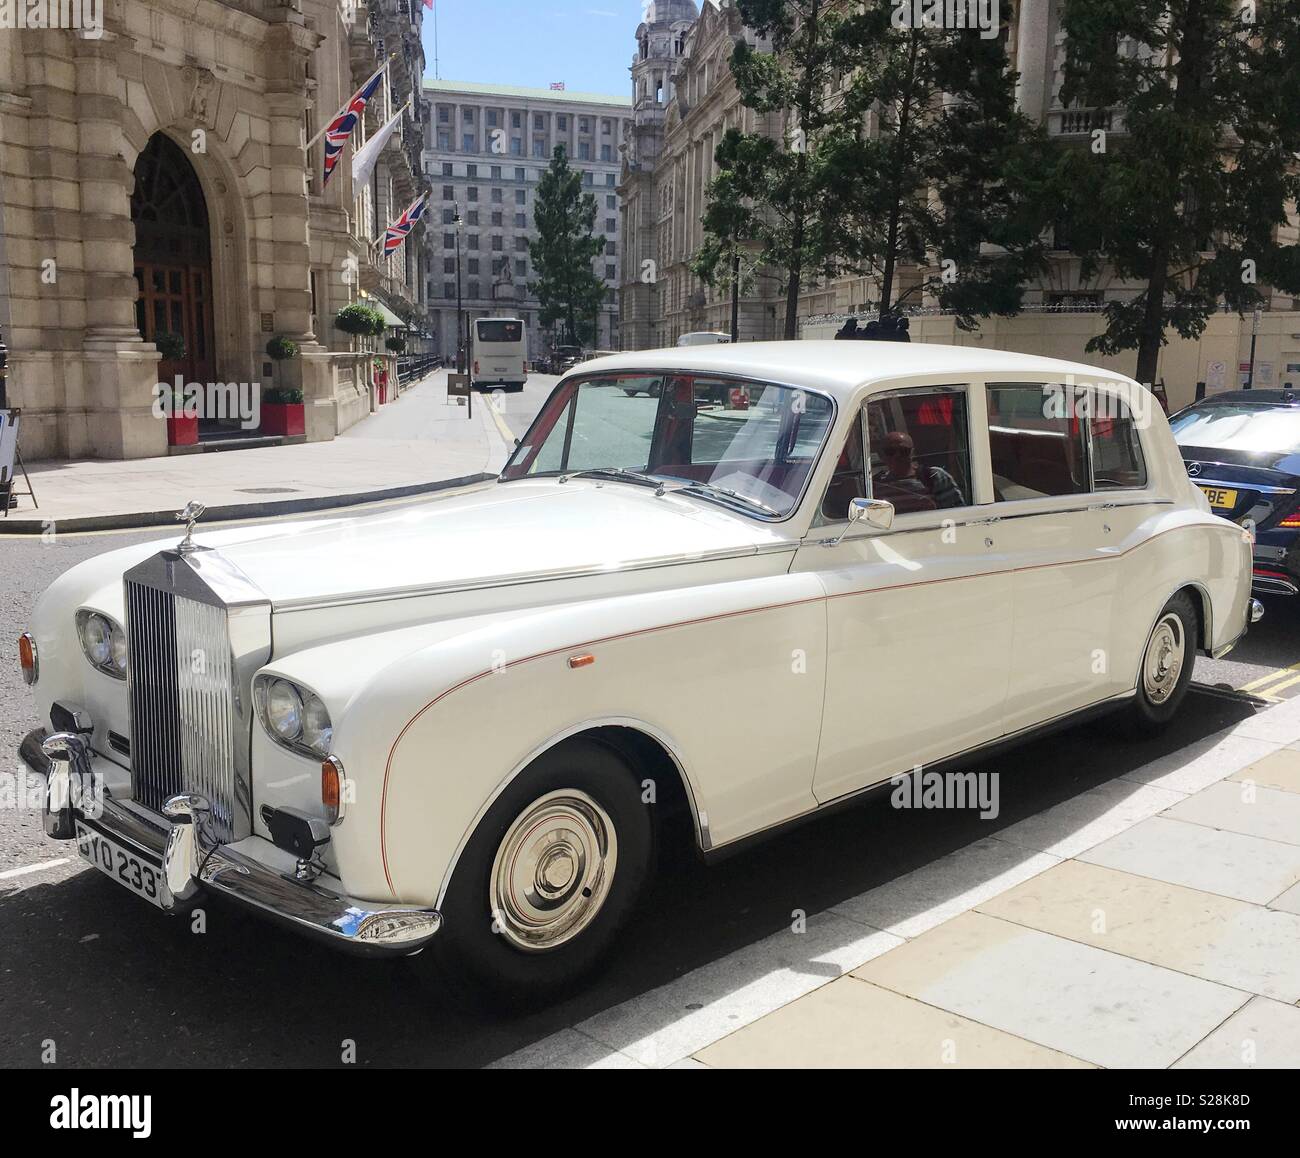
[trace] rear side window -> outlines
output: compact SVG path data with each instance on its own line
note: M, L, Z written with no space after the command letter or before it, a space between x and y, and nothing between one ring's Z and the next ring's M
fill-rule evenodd
M899 514L962 507L971 503L971 482L967 404L964 388L922 388L902 391L870 400L867 407L871 497L891 502Z
M1096 391L1092 396L1094 402L1093 413L1090 419L1093 489L1098 491L1114 489L1141 488L1147 484L1147 474L1139 434L1127 402L1115 396Z
M1090 488L1083 422L1062 387L1028 384L988 386L988 417L995 500L1010 501L1089 492Z

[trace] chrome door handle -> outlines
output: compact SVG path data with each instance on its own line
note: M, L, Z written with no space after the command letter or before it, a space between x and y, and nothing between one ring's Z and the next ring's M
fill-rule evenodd
M1000 515L981 519L971 520L968 525L973 526L981 526L999 523L1001 519Z

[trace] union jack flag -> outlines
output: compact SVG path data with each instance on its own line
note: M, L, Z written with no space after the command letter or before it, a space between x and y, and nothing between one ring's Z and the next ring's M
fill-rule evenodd
M383 241L383 256L387 257L400 246L416 222L423 216L426 206L427 193L417 198L394 223L387 227Z
M344 147L364 112L369 100L379 88L387 65L385 64L359 89L324 131L324 153L322 190L328 182L342 154Z

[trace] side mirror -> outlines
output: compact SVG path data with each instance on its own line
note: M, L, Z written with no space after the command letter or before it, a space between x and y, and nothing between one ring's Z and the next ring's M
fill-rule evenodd
M895 512L893 504L884 500L857 498L850 500L847 517L850 525L863 522L873 529L887 531L892 528Z

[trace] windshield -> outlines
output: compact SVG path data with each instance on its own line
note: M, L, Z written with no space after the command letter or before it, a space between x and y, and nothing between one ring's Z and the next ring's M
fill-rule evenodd
M1273 407L1256 408L1234 405L1193 407L1173 417L1170 423L1178 444L1190 446L1247 451L1288 453L1300 450L1300 409Z
M593 470L621 470L661 480L670 487L694 483L702 496L769 517L788 515L799 499L834 416L829 398L792 388L710 375L666 374L597 376L567 383L552 395L501 475L502 481Z

